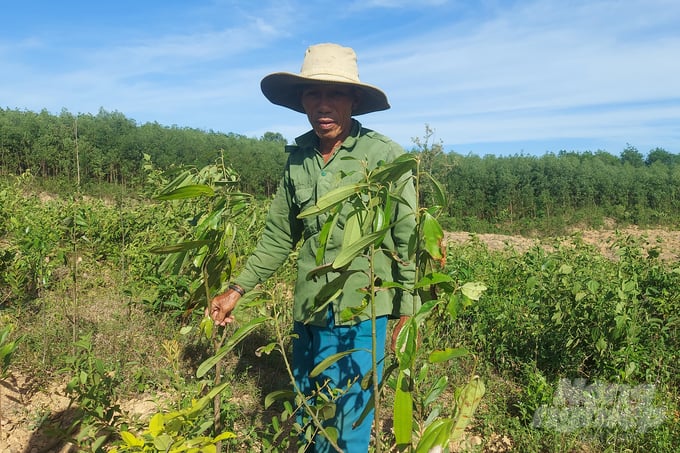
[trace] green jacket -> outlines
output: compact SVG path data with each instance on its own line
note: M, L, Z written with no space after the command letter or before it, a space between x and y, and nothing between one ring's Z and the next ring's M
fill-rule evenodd
M283 263L299 241L303 240L297 260L298 272L294 298L294 320L319 325L325 325L326 313L325 309L310 318L319 303L315 299L324 285L341 275L335 271L318 278L308 278L308 272L317 267L315 258L319 243L319 233L327 218L327 214L301 219L296 218L299 213L315 204L319 198L340 185L359 182L363 176L362 161L368 162L369 168L375 168L381 161L390 162L404 152L400 146L383 135L362 127L358 121L353 120L351 134L326 164L318 151L318 137L311 131L297 138L296 145L286 146L289 155L283 176L271 204L262 237L235 282L247 291L269 278ZM391 234L386 237L382 246L395 251L401 260L396 260L382 253L378 255L375 265L376 274L384 281L395 281L409 285L415 274L415 267L408 259L408 243L415 231L414 209L416 197L413 185L410 181L401 195L411 206L399 203L394 218L407 217L394 226ZM378 316L387 315L393 317L413 314L413 296L409 293L391 289L378 291L376 298L376 311ZM361 306L364 295L359 289L368 287L368 277L362 272L354 272L345 282L342 293L332 302L336 323L341 325L340 314L344 308ZM327 246L324 260L329 263L339 254L347 208L341 214ZM359 256L350 265L350 269L368 269L368 260ZM371 309L366 309L363 313L349 322L368 319ZM349 155L354 159L342 159ZM354 171L353 176L345 176Z

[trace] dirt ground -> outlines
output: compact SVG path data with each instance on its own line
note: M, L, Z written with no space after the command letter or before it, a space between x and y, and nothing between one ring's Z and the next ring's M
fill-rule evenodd
M21 374L14 373L7 379L0 381L0 453L74 453L79 450L61 440L49 431L50 422L55 422L65 428L73 422L73 410L69 406L69 398L65 396L66 382L53 382L46 388L37 389L31 379ZM152 396L143 396L134 400L121 403L121 409L130 416L148 419L156 412L157 406Z
M65 395L65 382L55 382L45 388L37 388L30 377L11 373L8 378L0 381L0 453L65 453L74 450L44 430L45 420L56 419L63 423L69 423L72 412L69 408L69 400ZM638 237L644 235L652 246L658 243L662 248L661 258L670 262L676 261L680 255L680 231L668 231L657 229L648 229L628 228L620 232ZM538 239L494 234L479 234L475 236L493 250L500 250L511 246L520 253L539 243ZM614 232L610 231L585 231L581 232L584 241L593 245L605 255L612 256L611 242ZM152 397L143 397L134 401L122 402L121 407L130 415L142 418L148 417L157 410ZM470 234L465 232L447 233L447 240L456 243L464 243L470 240Z
M667 262L677 261L680 256L680 231L672 231L660 229L641 229L634 226L618 230L621 234L638 238L646 237L650 249L658 244L661 248L660 258ZM523 252L540 243L539 239L516 236L512 236L497 234L474 234L478 239L492 250L501 250L509 246L519 252ZM580 234L584 242L593 246L605 256L613 257L615 253L612 247L612 241L616 234L614 230L586 230L584 231L575 231L574 234ZM462 232L446 233L447 241L454 243L464 243L472 238L470 233Z

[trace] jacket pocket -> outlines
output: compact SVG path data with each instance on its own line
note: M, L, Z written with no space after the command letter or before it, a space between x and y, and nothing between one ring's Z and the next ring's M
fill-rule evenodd
M294 201L298 208L301 213L303 211L312 205L311 200L313 195L314 189L313 187L301 187L295 187Z
M299 213L303 212L314 204L313 196L315 188L302 186L303 187L296 187L293 199ZM306 217L302 219L303 227L303 238L306 240L318 232L318 221L317 216L312 216L310 217Z

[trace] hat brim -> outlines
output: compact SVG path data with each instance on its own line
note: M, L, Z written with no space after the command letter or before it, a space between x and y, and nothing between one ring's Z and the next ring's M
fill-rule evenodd
M309 78L286 72L272 73L261 80L261 89L266 98L274 104L286 107L301 113L305 113L301 100L301 91L303 87L318 84L336 84L355 87L361 91L358 104L353 110L352 115L358 115L390 109L390 105L384 92L377 87L367 84L350 81L338 77L318 78Z

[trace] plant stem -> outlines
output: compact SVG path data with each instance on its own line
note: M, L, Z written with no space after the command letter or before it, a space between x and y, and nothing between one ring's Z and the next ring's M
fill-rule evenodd
M72 220L71 238L72 244L72 277L73 285L72 294L73 310L72 333L73 353L74 355L76 353L75 344L77 340L78 309L78 278L77 274L78 268L78 260L77 227L77 210L76 212L77 201L74 201L74 208Z
M219 392L213 399L213 418L214 434L217 435L221 434L222 429L221 412L221 398ZM227 329L223 328L222 337L218 339L217 332L214 328L212 334L213 349L216 353L220 349L226 339ZM210 307L211 296L208 281L208 273L206 267L202 265L203 283L205 291L207 307ZM220 359L215 366L215 376L213 384L214 388L220 385L222 373L222 362ZM215 445L216 453L221 453L222 449L222 442L218 441Z
M370 277L371 316L372 332L372 362L374 411L374 426L375 448L375 453L381 453L381 446L380 433L382 432L380 414L380 400L377 357L377 331L376 318L375 295L375 276L374 272L375 246L372 244L370 248L370 271L369 269Z
M310 416L315 426L326 438L331 445L338 453L342 453L343 451L334 440L333 440L328 436L322 423L319 419L311 405L307 402L308 398L302 391L297 384L290 362L287 356L284 338L281 332L281 327L278 321L278 313L274 313L273 319L277 339L277 343L283 359L286 370L293 385L294 391L299 396L306 414Z

